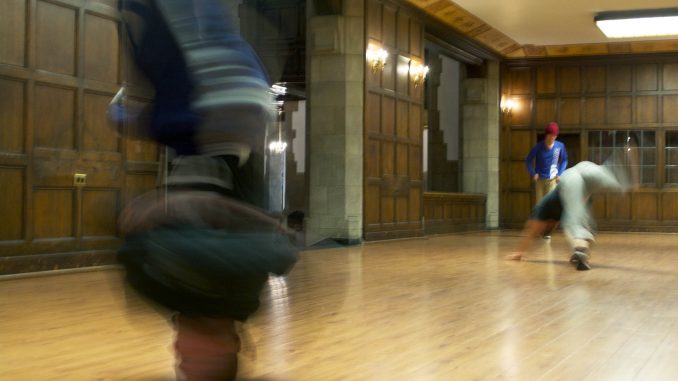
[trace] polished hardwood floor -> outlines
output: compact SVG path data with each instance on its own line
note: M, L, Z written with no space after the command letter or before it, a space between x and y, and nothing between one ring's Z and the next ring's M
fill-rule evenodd
M352 247L305 251L288 277L271 279L263 297L263 307L242 329L241 380L279 381L378 380L678 380L678 234L601 234L593 251L591 272L576 272L567 261L570 254L563 236L557 233L551 241L537 242L531 255L522 262L505 261L502 257L514 248L519 238L517 232L460 234L365 244ZM124 380L161 381L174 379L171 326L167 322L168 312L157 311L134 296L125 293L120 269L110 268L93 271L0 279L0 380Z

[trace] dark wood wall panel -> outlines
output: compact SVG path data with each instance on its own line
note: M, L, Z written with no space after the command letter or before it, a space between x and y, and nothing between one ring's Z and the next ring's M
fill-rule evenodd
M398 14L396 6L387 3L382 6L382 43L389 47L397 47L397 36L396 19Z
M415 140L420 139L421 132L422 114L422 109L419 105L415 104L409 104L409 138ZM421 166L418 168L421 169Z
M422 148L415 146L409 146L409 150L408 171L407 173L410 179L414 181L422 181Z
M508 185L512 189L522 189L529 188L531 185L530 176L511 176ZM519 161L513 161L510 165L510 169L511 173L519 173L522 171L526 171L526 169L523 160Z
M410 54L416 57L422 58L422 62L424 56L423 45L423 31L424 29L422 25L418 20L414 19L410 19L410 36L409 40L410 46Z
M37 5L36 36L36 42L37 68L43 70L55 73L70 75L75 75L77 58L76 53L76 43L77 9L71 8L65 5L61 5L49 2L38 0Z
M25 223L24 216L24 212L25 174L23 168L0 167L0 184L2 184L3 191L0 200L0 215L3 220L0 231L0 240L6 240L11 241L24 239L24 233L23 228Z
M386 49L389 54L386 65L383 70L372 71L369 66L365 66L365 96L364 177L364 238L368 240L405 237L423 235L421 198L422 194L421 153L423 123L422 116L423 101L421 87L414 88L408 69L414 60L422 64L423 25L395 1L368 0L366 4L367 33L365 42Z
M117 21L92 14L85 14L85 26L84 67L85 78L110 83L119 83L119 51L118 30L119 26Z
M560 101L559 114L558 120L564 124L577 125L581 122L582 112L581 102L581 98L577 97L578 98L564 98Z
M662 192L660 195L660 217L662 221L670 221L678 224L678 192Z
M398 49L402 51L410 51L410 17L403 13L398 13L397 43Z
M509 154L512 161L518 161L523 162L526 154L531 148L530 137L531 139L531 131L515 130L511 136L511 141Z
M637 192L633 194L632 214L638 221L656 221L660 219L658 211L658 202L659 194L654 192Z
M537 94L551 94L555 93L556 89L556 81L555 68L551 67L541 67L537 69L536 76L536 80L537 84L536 88ZM525 78L521 78L522 82L526 80ZM521 94L519 91L517 94Z
M407 139L409 137L408 134L410 120L409 117L409 106L408 102L402 100L398 100L396 110L396 137Z
M580 67L576 66L565 66L558 69L559 86L561 94L577 94L581 92L581 72Z
M162 152L153 142L127 139L117 134L117 129L124 135L143 126L112 126L106 118L106 107L124 80L129 85L128 90L134 103L149 104L152 92L128 58L119 35L120 23L116 0L2 0L0 4L0 101L0 182L3 190L0 209L0 274L112 263L119 243L116 220L122 205L133 197L157 187ZM75 173L86 175L85 184L75 186Z
M532 117L532 109L528 107L522 107L513 110L510 116L512 121L513 125L518 126L527 126L530 124ZM517 96L513 99L517 101L522 105L529 104L530 100L521 96Z
M375 1L367 1L366 4L367 9L366 14L367 25L366 26L366 34L377 41L382 41L382 3Z
M75 237L75 220L74 201L75 193L74 189L44 188L39 188L33 191L33 222L32 231L34 239L61 238L70 238Z
M601 216L602 219L617 220L629 220L631 217L631 212L632 208L631 203L631 196L628 194L620 194L615 193L611 194L607 194L604 196L608 199L606 201L607 207L605 215Z
M25 0L4 0L0 2L0 36L4 36L0 41L0 63L9 64L19 66L25 66L25 45L26 37L24 33L16 33L17 30L26 30L26 21L27 9Z
M642 130L654 135L645 164L656 166L645 172L647 180L639 190L626 194L600 194L594 196L592 209L601 229L678 231L678 190L664 166L675 162L668 149L667 133L678 134L678 55L602 57L505 62L502 69L502 95L518 101L520 109L502 117L501 174L501 197L500 218L502 226L521 227L533 205L533 186L522 162L548 122L553 119L560 124L561 140L566 140L571 166L578 160L588 160L589 130L615 131Z
M392 138L395 130L395 107L396 99L390 96L382 96L381 113L382 116L381 121L381 134L386 135Z
M536 113L535 117L538 124L545 124L556 119L557 107L556 100L553 98L548 98L546 99L537 99L535 102Z
M632 85L631 65L610 65L608 72L608 79L607 84L610 92L629 92L632 90L631 83Z
M0 151L12 153L20 153L24 152L24 140L25 136L24 132L25 124L25 81L20 81L0 78L0 94L2 94L2 102L0 102Z
M670 63L663 65L662 86L662 90L678 90L678 63Z
M640 95L635 98L635 123L642 124L653 124L658 122L658 97L653 95L644 96Z
M530 70L526 69L517 68L508 72L508 77L509 79L508 86L510 86L510 95L532 95L532 74Z
M601 97L591 97L584 100L585 104L585 110L583 120L582 122L585 124L605 124L605 117L606 109L605 98Z
M584 77L584 92L589 93L601 93L605 92L606 85L607 81L607 76L605 67L599 65L597 66L588 66L584 67L585 76Z
M380 217L381 213L380 202L380 186L377 184L368 184L364 195L364 199L365 204L370 206L367 208L365 208L364 217L364 222L366 226L378 226L381 220Z
M636 66L636 74L635 78L636 88L637 91L658 91L658 64L641 64Z
M662 97L662 108L663 106L662 118L663 122L668 123L678 123L678 95L667 95Z
M84 103L83 140L82 147L84 151L107 152L120 152L120 147L119 138L113 134L114 128L106 116L106 111L108 106L114 95L104 95L96 93L84 93Z
M632 107L632 100L630 96L610 96L608 99L608 103L606 107L607 117L607 124L630 124L632 120L631 115Z
M117 189L95 189L91 190L87 190L83 192L83 216L82 214L83 237L94 237L98 236L111 237L117 236L117 217L119 210L119 193Z
M76 109L75 105L76 99L76 90L74 89L56 87L40 84L35 86L35 101L34 116L35 128L33 133L35 146L59 149L75 149L76 119Z

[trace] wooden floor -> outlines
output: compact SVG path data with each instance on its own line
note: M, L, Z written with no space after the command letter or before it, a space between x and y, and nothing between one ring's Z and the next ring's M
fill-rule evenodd
M601 234L592 254L593 271L576 272L567 261L569 253L562 234L538 244L527 262L507 262L501 258L517 244L516 232L465 234L366 244L362 246L304 252L289 278L272 278L265 293L264 307L244 328L240 375L242 380L425 380L678 380L678 235L640 234ZM172 332L164 314L157 312L134 297L125 296L119 269L0 280L0 380L128 380L157 381L173 379Z

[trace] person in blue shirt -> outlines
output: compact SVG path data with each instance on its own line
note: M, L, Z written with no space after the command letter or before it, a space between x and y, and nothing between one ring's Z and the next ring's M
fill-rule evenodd
M538 203L545 195L554 190L568 164L568 158L565 146L562 142L556 140L559 133L559 125L555 122L550 122L545 129L545 136L544 140L536 144L530 151L525 160L526 167L530 175L535 182L536 194L536 203Z

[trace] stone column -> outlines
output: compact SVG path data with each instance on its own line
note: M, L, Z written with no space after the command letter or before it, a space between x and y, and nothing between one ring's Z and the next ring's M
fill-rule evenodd
M313 9L309 9L307 28L307 82L308 98L307 107L309 182L309 214L306 224L306 244L310 245L328 238L350 243L360 242L362 235L363 202L362 198L363 184L363 115L365 50L364 23L364 0L346 0L341 3L341 14L325 15L316 15Z
M486 212L486 228L497 228L499 224L499 120L499 84L499 62L487 62L487 78L471 78L463 80L463 114L462 119L463 141L463 191L467 193L482 193L487 195Z

